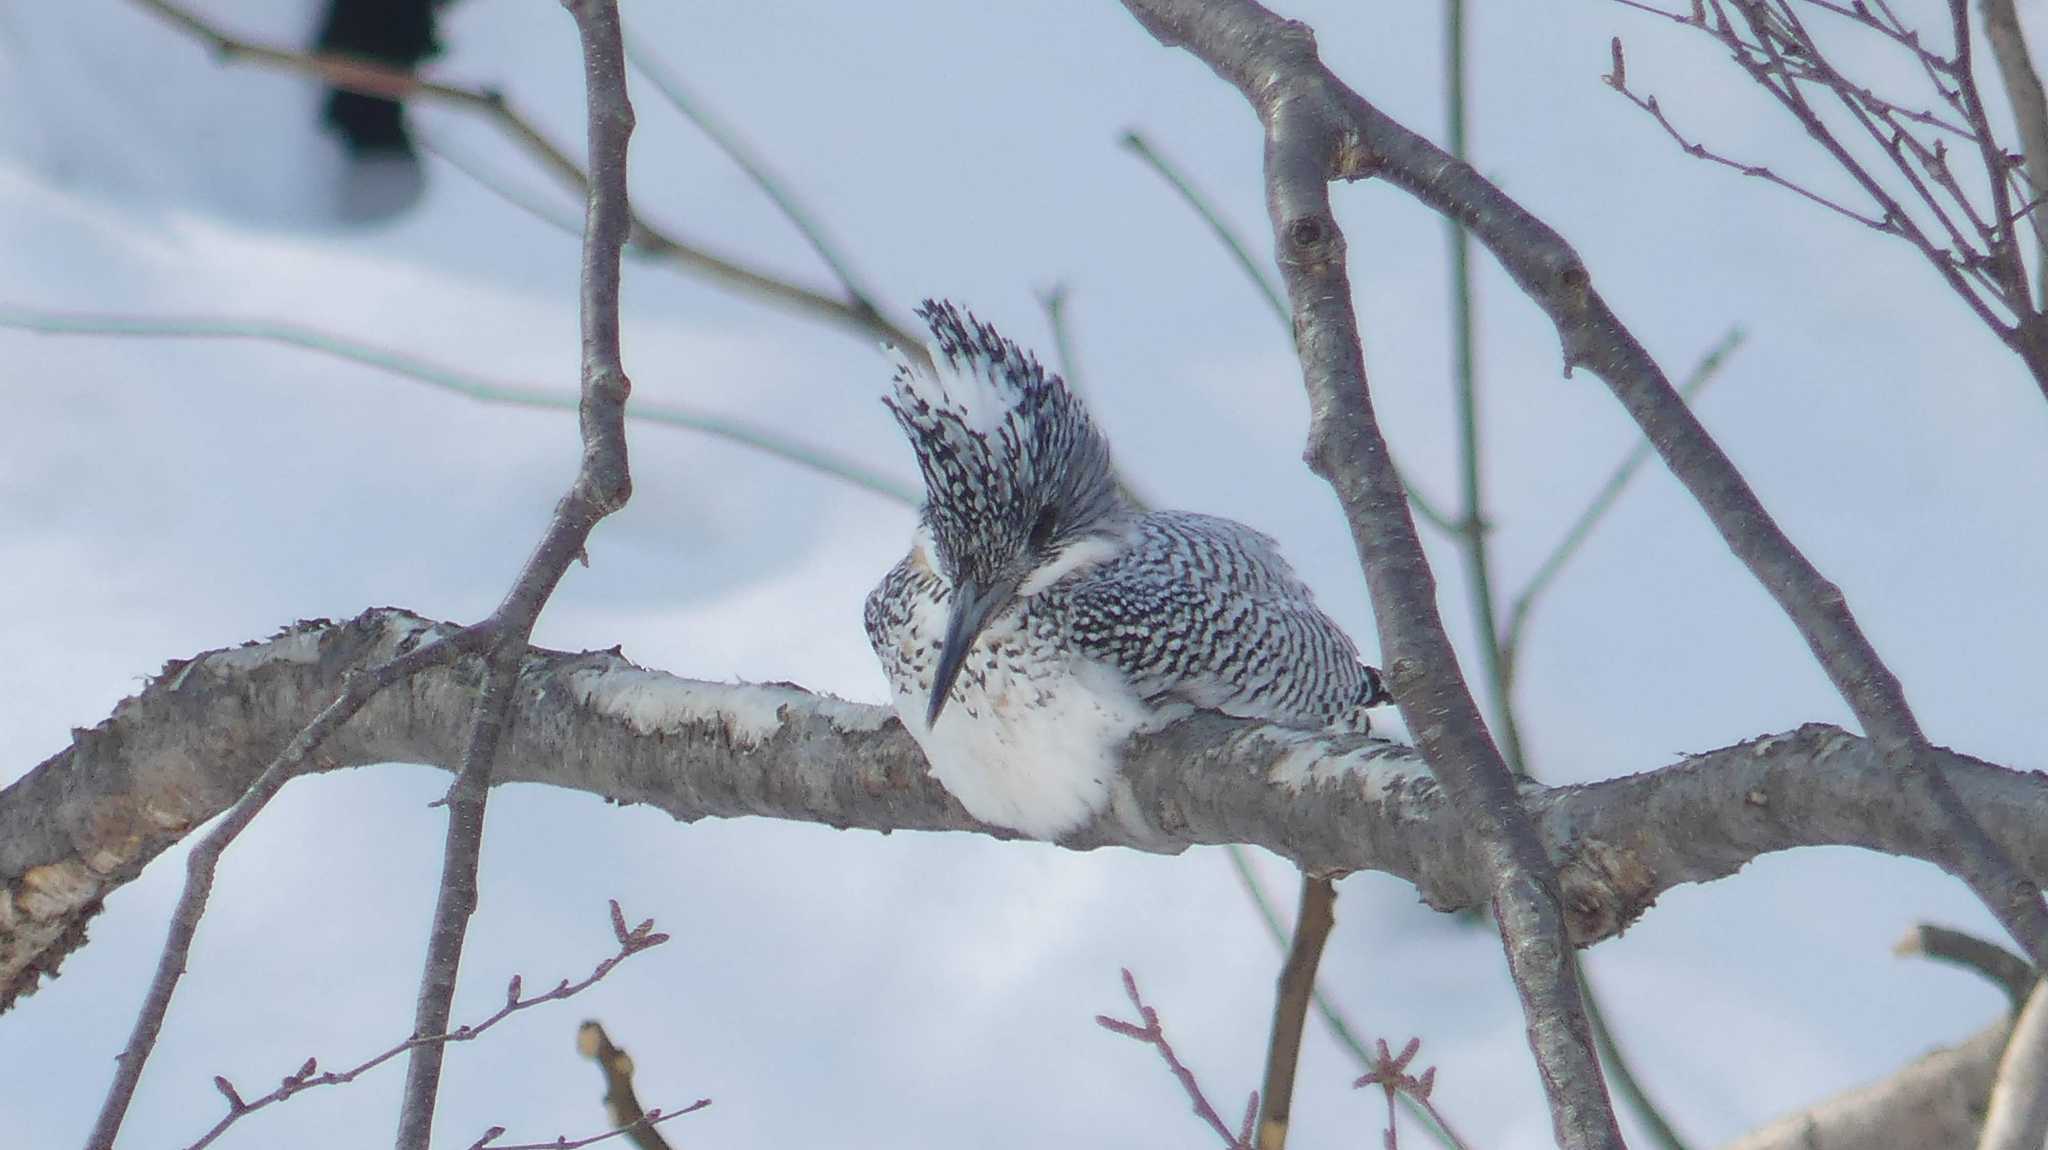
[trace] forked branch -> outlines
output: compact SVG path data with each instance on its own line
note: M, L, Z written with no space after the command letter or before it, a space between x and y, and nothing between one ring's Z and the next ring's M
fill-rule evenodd
M1330 208L1327 185L1356 147L1356 129L1336 95L1343 90L1316 57L1312 33L1248 1L1200 4L1192 0L1125 0L1135 17L1164 44L1186 48L1247 97L1265 129L1268 203L1312 412L1308 460L1333 487L1346 513L1365 573L1396 698L1421 750L1486 858L1490 896L1561 1146L1571 1149L1623 1146L1604 1084L1569 952L1554 868L1516 792L1515 779L1490 737L1443 628L1430 569L1372 408L1345 261L1345 240Z
M585 558L588 539L599 521L625 505L632 491L623 413L631 387L621 361L619 303L622 253L633 225L627 190L627 152L635 120L626 87L624 56L616 0L565 0L578 31L585 68L590 179L581 278L581 467L556 509L545 534L492 617L497 625L458 772L445 802L449 815L440 883L416 1005L414 1034L435 1034L446 1030L470 916L478 900L477 877L487 798L498 753L513 713L513 695L526 645L540 613L572 562ZM399 1150L428 1150L445 1045L417 1046L410 1054L395 1144Z
M1184 1064L1166 1036L1158 1012L1145 1003L1131 970L1123 969L1121 975L1125 991L1139 1019L1134 1022L1097 1014L1095 1020L1102 1028L1152 1047L1157 1052L1188 1097L1195 1113L1218 1137L1228 1150L1252 1150L1251 1129L1260 1098L1255 1091L1251 1094L1241 1123L1235 1131L1227 1125L1206 1096L1193 1071Z
M655 931L651 919L628 929L617 900L610 901L611 920L619 950L596 965L588 976L574 982L564 979L550 989L530 996L524 993L522 979L516 975L509 981L503 1006L483 1020L433 1035L413 1035L346 1069L321 1071L317 1060L310 1057L267 1094L246 1100L226 1078L218 1075L213 1082L228 1102L228 1111L206 1134L191 1144L188 1150L204 1150L243 1117L312 1089L350 1083L394 1058L423 1046L474 1041L513 1014L547 1003L573 997L603 979L626 959L668 941L670 936ZM629 1126L640 1117L637 1108L634 1117L615 1121L615 1126Z

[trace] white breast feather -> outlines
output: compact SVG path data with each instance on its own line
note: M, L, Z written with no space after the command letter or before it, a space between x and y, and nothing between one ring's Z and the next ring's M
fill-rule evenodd
M988 668L988 651L1016 639L1014 614L991 622L967 659L960 680L966 691L947 706L932 730L924 726L930 688L929 667L913 679L892 677L896 711L923 751L934 775L975 818L1043 840L1053 840L1086 824L1108 805L1123 741L1156 719L1117 670L1075 655L1030 660L1030 671ZM943 635L946 621L942 605L927 599L916 604L903 643L931 649ZM986 671L985 685L971 676Z

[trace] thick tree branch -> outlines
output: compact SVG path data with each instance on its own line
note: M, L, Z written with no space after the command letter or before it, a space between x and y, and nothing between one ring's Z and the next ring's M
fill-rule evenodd
M281 744L305 727L352 673L457 630L387 607L342 623L302 622L268 640L176 662L108 718L0 792L0 1003L10 1003L79 944L102 899L242 793ZM886 707L851 704L788 686L700 683L636 667L614 651L576 654L528 650L493 782L536 782L660 808L678 818L761 816L872 830L952 830L1009 836L973 821L927 773L917 747ZM1670 887L1730 876L1758 855L1802 846L1846 845L1930 861L1941 852L1944 829L1901 796L1872 741L1815 724L1690 757L1644 774L1579 786L1523 788L1524 800L1560 870L1567 924L1580 945L1618 934ZM1378 870L1414 882L1428 904L1447 911L1483 905L1489 893L1484 871L1457 819L1412 749L1383 741L1314 735L1203 715L1132 744L1113 809L1067 844L1079 848L1117 845L1158 852L1232 842L1258 844L1316 871ZM475 658L416 675L377 696L322 746L323 770L389 762L458 765L482 669ZM2048 777L1938 750L1935 759L1984 825L2036 877L2048 876Z
M1344 239L1329 205L1328 184L1358 144L1336 82L1321 65L1308 27L1281 19L1250 0L1207 4L1189 0L1125 0L1133 15L1163 43L1185 48L1236 87L1254 107L1265 130L1268 204L1311 405L1308 462L1336 490L1357 544L1401 713L1483 853L1491 900L1560 1146L1570 1150L1623 1145L1606 1092L1568 947L1554 870L1463 677L1438 612L1433 578L1371 405L1346 268Z

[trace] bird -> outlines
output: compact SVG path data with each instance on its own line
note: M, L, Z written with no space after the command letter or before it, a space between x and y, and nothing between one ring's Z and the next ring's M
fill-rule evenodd
M1367 733L1370 709L1391 701L1382 672L1366 663L1265 534L1225 517L1141 508L1119 488L1106 437L1068 383L1012 341L952 302L926 299L916 312L929 327L928 362L897 352L894 378L884 401L910 442L926 490L909 550L865 599L865 630L892 690L895 712L923 751L932 774L978 821L1051 842L1086 825L1109 804L1122 743L1199 710L1315 730Z

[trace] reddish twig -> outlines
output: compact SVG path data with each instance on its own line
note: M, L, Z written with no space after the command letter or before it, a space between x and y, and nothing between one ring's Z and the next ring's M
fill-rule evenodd
M1745 176L1760 179L1778 186L1857 223L1886 234L1896 234L1897 226L1893 221L1867 215L1778 174L1767 166L1739 161L1716 152L1685 136L1664 113L1656 95L1639 95L1627 86L1623 51L1620 37L1611 40L1612 72L1602 77L1604 82L1654 118L1657 123L1688 155L1730 168Z
M1608 83L1648 112L1688 153L1770 182L1910 244L1992 332L2023 361L2043 393L2048 395L2048 317L2032 296L2018 237L2018 220L2027 218L2041 244L2048 244L2038 203L2047 189L2030 172L2048 157L2048 122L2040 87L2014 23L2000 18L2010 5L1986 4L1986 27L2008 81L2030 157L2025 163L1994 137L1975 72L1972 32L1964 0L1949 0L1950 57L1933 49L1882 0L1807 0L1811 7L1880 34L1911 53L1945 111L1921 108L1855 80L1834 63L1791 0L1692 0L1690 13L1670 11L1639 0L1615 2L1698 30L1723 46L1742 70L1786 109L1836 166L1868 196L1875 207L1858 212L1761 166L1729 160L1680 135L1652 99L1639 98L1625 87L1619 62ZM1866 163L1807 96L1809 89L1831 96L1854 135L1866 136L1889 165ZM1982 181L1959 176L1955 164L1970 155ZM1923 138L1922 131L1955 137L1969 145L1951 152L1943 138ZM2048 263L2040 271L2048 285Z
M317 1059L310 1057L269 1093L253 1100L244 1100L226 1076L216 1076L212 1081L228 1102L228 1112L187 1150L202 1150L244 1116L318 1087L346 1084L406 1052L425 1046L473 1041L513 1014L546 1003L570 998L597 983L628 958L668 941L671 936L655 931L651 918L629 929L616 899L608 904L619 951L598 963L587 977L575 982L564 979L549 991L522 998L522 978L516 975L508 983L504 1005L482 1021L439 1034L410 1037L343 1071L319 1071Z
M1144 1002L1132 972L1127 967L1121 971L1124 988L1141 1021L1134 1023L1099 1014L1094 1020L1105 1029L1151 1046L1157 1050L1188 1096L1195 1112L1217 1135L1229 1150L1252 1150L1250 1136L1252 1120L1257 1111L1259 1097L1256 1091L1250 1095L1244 1122L1235 1134L1207 1099L1194 1074L1179 1058L1163 1031L1157 1012Z
M1455 1150L1469 1150L1468 1146L1453 1130L1431 1099L1436 1073L1434 1066L1425 1068L1419 1076L1408 1074L1407 1069L1422 1045L1420 1038L1410 1038L1398 1055L1393 1055L1384 1039L1376 1040L1377 1050L1372 1068L1353 1082L1354 1089L1377 1085L1383 1089L1387 1107L1387 1126L1384 1139L1385 1150L1398 1150L1395 1101L1398 1096L1406 1096L1422 1108L1435 1121Z

